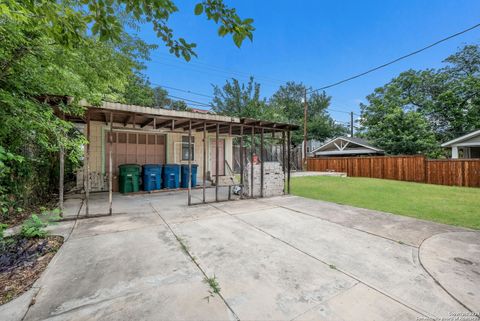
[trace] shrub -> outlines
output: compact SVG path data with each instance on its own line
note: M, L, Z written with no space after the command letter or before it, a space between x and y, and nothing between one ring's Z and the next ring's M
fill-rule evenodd
M52 224L59 219L59 215L60 211L59 209L55 209L50 212L48 211L43 211L41 215L45 217L43 221L37 214L32 214L30 218L24 221L20 234L22 237L29 238L44 238L49 233L45 229L48 225Z

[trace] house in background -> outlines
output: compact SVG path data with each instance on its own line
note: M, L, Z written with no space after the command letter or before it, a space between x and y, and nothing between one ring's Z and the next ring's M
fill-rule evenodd
M354 156L362 156L383 155L386 153L381 149L374 146L367 141L363 139L354 137L338 137L329 141L328 141L319 147L311 151L312 157L331 157Z
M449 141L440 146L446 148L451 148L451 156L453 159L464 158L480 158L480 129L470 133Z

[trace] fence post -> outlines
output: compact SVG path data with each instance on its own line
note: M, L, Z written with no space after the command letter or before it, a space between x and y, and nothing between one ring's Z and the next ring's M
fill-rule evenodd
M427 167L428 165L428 161L426 157L427 156L423 156L424 164L424 169L423 182L426 183L428 182L428 171Z

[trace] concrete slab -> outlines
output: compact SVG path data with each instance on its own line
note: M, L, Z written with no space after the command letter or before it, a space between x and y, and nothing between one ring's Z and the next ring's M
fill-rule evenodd
M102 234L112 233L137 229L150 226L156 226L164 224L158 215L151 212L149 213L137 213L121 214L110 216L95 218L79 220L75 229L71 236L73 238L89 237Z
M34 286L40 289L35 303L28 311L25 320L160 320L234 320L234 316L219 296L210 297L201 271L182 251L178 243L158 214L180 235L207 275L217 277L222 295L240 319L271 320L414 320L420 317L448 316L452 312L462 312L467 310L440 287L420 264L417 247L423 240L435 234L460 229L399 216L288 196L259 200L248 200L187 207L186 191L135 195L115 195L113 216L78 220L71 235ZM447 279L445 289L458 284L452 293L469 305L478 308L477 300L478 238L449 232L427 240L421 247L422 262L430 267L432 275ZM91 208L100 209L107 204L107 193L92 195ZM65 222L51 230L68 236L75 222ZM463 258L454 262L472 262L471 267L462 270L451 262L451 258ZM10 310L21 316L24 306L13 301ZM194 190L191 195L194 201L201 201L202 190ZM214 188L207 191L207 200L214 199ZM5 310L0 308L0 320L8 319ZM220 197L227 197L228 190L220 188Z
M372 287L427 316L444 316L453 311L464 311L465 309L449 296L423 269L418 260L418 252L417 248L392 241L326 221L303 215L284 208L275 208L236 216L240 219L276 237L298 249L309 254Z
M17 298L7 303L0 306L0 319L3 321L16 321L21 320L27 312L31 302L37 293L39 289L35 287L33 287L27 291Z
M425 269L450 293L472 311L476 312L480 311L480 232L452 232L433 236L425 241L420 248L420 259Z
M426 239L433 235L453 231L466 231L467 229L426 221L420 220L413 218L339 204L315 200L294 196L287 196L268 199L264 199L263 202L280 206L325 220L394 240L418 247Z
M406 321L419 320L423 317L399 303L360 283L350 289L342 293L319 305L294 319L296 321L316 321L320 320L337 321L351 320L360 321L385 320Z
M77 197L73 198L68 198L64 200L64 204L63 217L68 218L73 218L77 216L83 203L83 200L79 195L77 199Z
M87 238L73 239L67 242L55 263L44 276L41 289L37 296L36 303L30 309L25 320L42 320L47 318L55 320L123 320L139 319L146 320L196 320L200 319L225 320L231 318L230 313L222 301L215 297L208 301L204 299L208 294L208 287L203 282L203 276L179 249L170 232L163 226L155 226L141 229L105 234Z
M216 203L211 205L218 209L219 209L229 214L233 214L250 213L253 211L257 211L261 210L274 208L278 206L271 202L261 202L257 200L253 199L248 199L246 200L242 200L238 202L232 202Z
M231 217L213 217L211 218L174 225L174 230L187 242L189 249L209 276L216 277L220 285L222 294L226 300L241 320L289 320L353 286L357 283L354 279L344 275L315 260L279 243L272 238Z

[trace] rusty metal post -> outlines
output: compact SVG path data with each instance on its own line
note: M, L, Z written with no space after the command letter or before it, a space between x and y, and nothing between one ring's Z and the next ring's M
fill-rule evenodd
M85 192L85 215L88 216L89 214L89 204L90 182L89 164L90 152L90 126L91 128L90 121L90 110L87 110L87 117L86 121L87 127L87 141L85 155L85 176L84 180Z
M284 194L286 194L286 173L285 168L286 170L285 162L286 164L285 142L286 138L285 131L282 131L282 169L284 176Z
M252 199L254 196L254 190L253 192L254 184L254 164L253 160L254 154L255 145L254 140L255 128L256 127L252 126L251 137L251 169L250 186L251 188L250 195Z
M261 128L261 134L260 132L261 137L260 146L260 162L261 160L260 167L260 185L261 183L260 190L260 197L263 198L264 196L264 151L264 128Z
M113 171L112 156L113 150L112 152L113 146L113 114L111 111L110 115L110 119L109 138L109 166L108 170L109 184L109 214L112 215L113 211L112 212L113 198Z
M59 202L60 214L63 218L64 202L64 184L65 160L65 150L64 146L62 142L60 142L59 157ZM62 111L62 115L61 119L64 120L64 115Z
M206 148L207 134L207 130L206 126L207 126L206 120L203 125L203 170L202 168L203 174L203 203L207 202L206 201Z
M244 160L243 141L243 125L241 125L240 128L240 181L241 189L240 198L243 199L244 191Z
M59 160L59 206L61 215L63 218L64 202L64 171L65 167L64 166L65 150L63 144L64 143L60 143Z
M189 122L188 139L188 156L189 154L188 161L188 190L187 194L188 198L188 204L190 207L191 203L191 193L192 181L191 177L192 161L192 127L192 122L190 118Z
M215 165L216 169L215 178L216 183L215 186L215 201L218 202L218 191L219 179L218 181L219 175L219 125L217 122L216 127L216 151L215 149L216 157L216 161Z
M290 162L291 148L291 137L290 130L288 130L287 133L287 174L287 194L290 194L290 182L291 166Z

